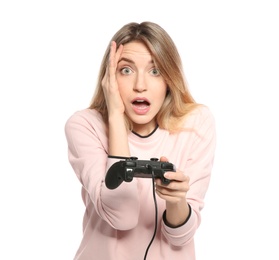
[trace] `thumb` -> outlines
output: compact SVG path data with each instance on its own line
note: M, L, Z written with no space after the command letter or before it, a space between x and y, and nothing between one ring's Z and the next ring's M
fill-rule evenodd
M164 162L168 162L168 160L165 156L161 156L160 159L160 161Z

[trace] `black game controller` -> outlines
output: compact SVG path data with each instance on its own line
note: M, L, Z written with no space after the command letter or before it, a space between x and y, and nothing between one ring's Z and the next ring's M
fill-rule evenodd
M121 160L113 164L108 170L106 175L105 182L106 186L110 189L114 189L118 187L123 181L127 182L131 182L133 179L133 177L152 178L152 170L155 178L161 178L162 183L166 185L170 183L170 180L164 177L164 173L168 171L175 171L175 167L172 163L159 161L157 158L152 158L149 160L140 160L136 157L131 157L125 160Z

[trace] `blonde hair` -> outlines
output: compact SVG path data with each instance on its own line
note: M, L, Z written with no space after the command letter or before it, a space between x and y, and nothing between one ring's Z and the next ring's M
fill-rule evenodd
M156 23L146 21L141 23L129 23L125 25L118 31L114 35L111 40L116 42L117 46L125 44L134 41L139 41L145 44L152 56L156 65L165 81L168 87L168 91L164 102L156 117L157 123L160 128L173 132L180 130L184 117L198 105L195 101L190 92L184 75L181 58L173 41L166 31ZM94 95L89 108L98 110L107 124L108 121L108 112L101 82L104 77L109 58L110 46L110 42L104 55L101 65ZM127 127L132 131L132 123L126 116Z

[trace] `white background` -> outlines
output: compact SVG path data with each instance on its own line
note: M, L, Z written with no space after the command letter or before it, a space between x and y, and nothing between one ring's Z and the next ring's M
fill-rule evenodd
M77 110L87 107L92 96L102 56L113 34L124 24L131 21L140 22L148 20L158 23L167 30L176 43L181 55L190 88L198 102L207 104L215 115L217 128L218 142L211 184L206 197L206 204L202 214L202 223L196 235L197 260L261 259L279 260L278 248L279 216L278 210L279 140L278 114L279 62L279 10L276 1L238 1L158 1L60 1L11 1L7 0L0 3L0 159L0 211L0 259L65 260L72 259L80 241L83 210L79 184L68 162L67 155L67 146L64 134L64 125L68 117Z

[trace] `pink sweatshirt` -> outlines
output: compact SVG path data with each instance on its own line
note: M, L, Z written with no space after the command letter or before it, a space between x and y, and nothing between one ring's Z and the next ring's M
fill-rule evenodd
M104 181L107 169L119 159L108 158L108 141L106 127L99 113L95 110L85 109L73 114L66 123L65 131L68 144L69 160L82 186L82 198L86 207L83 222L83 237L74 259L79 260L143 260L146 249L153 235L155 222L155 211L152 190L152 178L134 178L132 182L123 182L120 186L113 190L107 188ZM146 160L155 157L165 156L179 169L185 172L190 178L190 189L187 194L187 200L191 208L191 214L187 222L179 227L173 228L168 226L162 217L165 210L165 201L157 197L158 211L158 227L156 236L148 252L147 259L156 260L169 260L174 259L195 260L194 235L201 221L200 212L204 205L204 197L209 184L214 157L215 147L215 124L213 116L207 107L203 107L191 112L185 123L185 131L175 134L171 134L167 131L159 128L148 137L141 137L131 132L128 136L131 155Z

